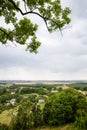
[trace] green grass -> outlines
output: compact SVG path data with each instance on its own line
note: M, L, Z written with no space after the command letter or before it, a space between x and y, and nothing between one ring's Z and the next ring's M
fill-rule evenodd
M45 103L38 103L38 104L40 107L42 111L45 105Z
M10 123L11 119L11 118L9 114L9 111L6 110L4 111L0 114L0 123L5 124L9 125L8 124Z
M3 111L0 115L0 123L4 124L9 125L11 121L12 113L15 115L17 114L17 108L18 110L17 106L16 108L8 110Z

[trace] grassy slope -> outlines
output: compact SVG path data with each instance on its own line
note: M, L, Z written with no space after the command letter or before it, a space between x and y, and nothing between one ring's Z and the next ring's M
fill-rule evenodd
M10 124L12 113L15 115L17 114L17 106L16 108L8 110L3 111L0 115L0 123L8 125Z
M10 123L11 119L9 112L10 111L5 110L7 111L3 111L0 115L0 123L7 124L8 125Z

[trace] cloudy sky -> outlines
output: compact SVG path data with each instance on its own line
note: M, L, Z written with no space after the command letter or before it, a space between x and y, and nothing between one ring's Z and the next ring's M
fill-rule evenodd
M45 26L43 21L39 18L34 17L34 15L31 19L35 22L40 24L39 29L37 32L37 35L39 39L42 43L42 45L39 49L39 50L38 54L32 54L28 52L25 51L25 47L20 47L22 46L16 47L11 45L9 46L4 46L0 44L0 80L87 80L87 0L62 0L63 7L64 6L68 6L71 8L72 12L70 16L72 20L71 24L66 28L68 29L63 30L63 36L61 36L60 32L57 31L51 34L48 32Z

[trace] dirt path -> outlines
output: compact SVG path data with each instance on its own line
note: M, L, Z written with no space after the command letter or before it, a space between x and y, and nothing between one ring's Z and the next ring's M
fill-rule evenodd
M59 130L68 130L66 129L70 126L68 125L65 126Z

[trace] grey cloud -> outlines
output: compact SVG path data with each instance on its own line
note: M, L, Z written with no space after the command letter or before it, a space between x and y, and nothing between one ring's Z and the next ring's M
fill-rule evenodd
M68 29L63 30L63 38L60 33L61 32L57 31L51 34L48 32L43 21L42 20L35 17L31 17L32 20L40 25L38 32L37 30L37 35L39 39L42 43L42 45L39 49L39 53L35 55L24 51L25 47L6 47L0 46L0 79L11 79L9 78L16 79L71 79L77 79L85 78L87 76L86 72L87 68L87 36L86 38L87 32L87 19L86 21L87 15L86 10L87 4L86 0L82 1L78 0L75 1L71 0L67 0L69 1L64 0L66 5L66 3L71 6L72 12L71 16L72 22L70 26L72 25L72 27ZM4 73L6 74L4 77Z
M86 20L87 16L87 0L82 1L80 0L75 0L77 1L72 1L72 8L73 14L76 14L74 15L80 18L85 18Z

